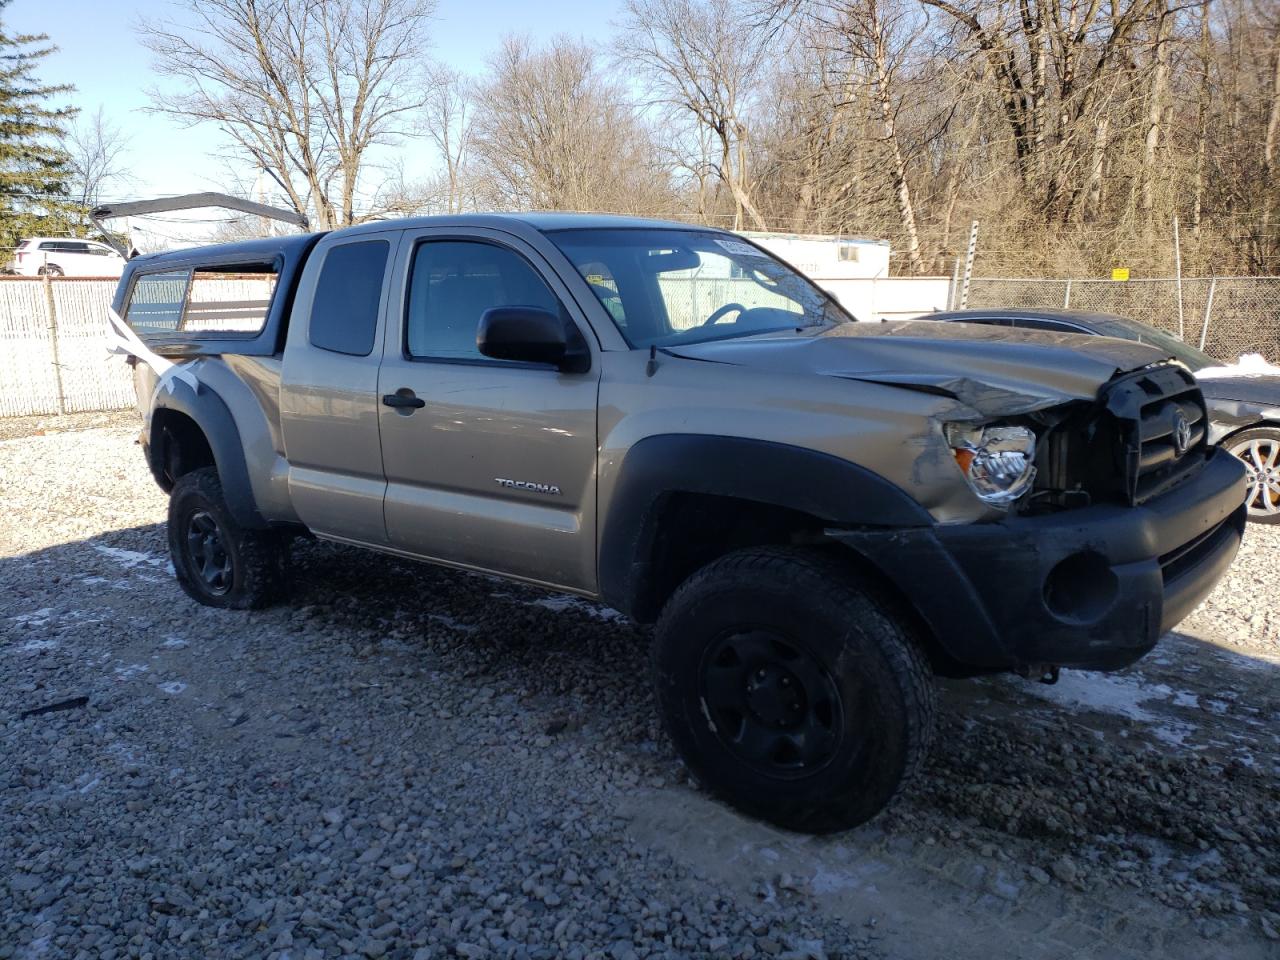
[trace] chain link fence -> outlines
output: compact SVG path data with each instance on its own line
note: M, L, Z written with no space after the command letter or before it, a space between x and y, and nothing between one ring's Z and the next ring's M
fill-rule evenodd
M134 399L131 370L119 356L108 355L105 336L107 309L116 286L116 280L8 278L0 280L0 417L116 409L132 406Z
M1150 323L1226 362L1233 361L1243 353L1260 353L1273 362L1280 362L1280 277L1236 277L1133 280L1055 280L974 278L970 284L967 307L1066 308L1083 311L1115 314Z

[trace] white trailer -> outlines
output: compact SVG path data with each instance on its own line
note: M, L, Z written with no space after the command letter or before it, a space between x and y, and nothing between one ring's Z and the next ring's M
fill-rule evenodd
M821 280L860 279L877 279L889 276L890 245L888 241L849 237L763 232L744 232L742 234L812 278Z

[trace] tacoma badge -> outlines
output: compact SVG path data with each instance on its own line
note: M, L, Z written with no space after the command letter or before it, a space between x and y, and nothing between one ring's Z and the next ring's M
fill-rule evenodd
M496 483L507 488L522 490L550 495L561 495L562 491L558 486L554 485L501 478L494 478Z

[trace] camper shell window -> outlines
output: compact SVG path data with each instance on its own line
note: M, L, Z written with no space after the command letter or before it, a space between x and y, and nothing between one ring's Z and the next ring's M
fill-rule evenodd
M190 268L142 274L135 277L125 315L126 322L141 335L174 334L196 339L254 337L261 333L269 316L279 277L279 261L261 263L201 264Z

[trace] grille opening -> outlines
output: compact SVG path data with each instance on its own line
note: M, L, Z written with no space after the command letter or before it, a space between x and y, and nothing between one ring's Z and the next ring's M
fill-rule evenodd
M1207 410L1193 375L1179 364L1163 363L1114 378L1101 390L1098 402L1080 405L1042 432L1038 446L1036 489L1021 508L1024 513L1053 512L1103 502L1139 504L1166 491L1192 476L1205 462L1209 453Z

